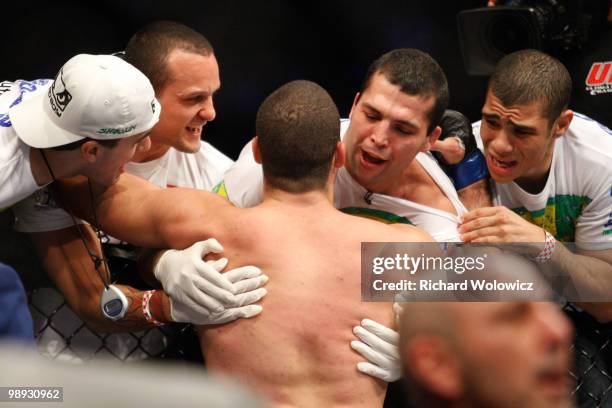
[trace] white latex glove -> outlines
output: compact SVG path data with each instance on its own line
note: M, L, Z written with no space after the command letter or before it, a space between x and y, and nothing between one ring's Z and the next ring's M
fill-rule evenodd
M250 318L262 312L262 305L252 305L268 293L262 286L269 280L259 268L252 266L239 267L221 274L228 262L226 258L205 262L202 258L209 253L219 253L223 251L221 244L214 238L198 242L183 250L168 250L160 258L155 266L154 275L159 280L170 299L172 320L176 322L184 322L202 325L226 323L241 318Z
M358 370L366 374L384 381L391 382L399 380L401 376L401 365L398 347L399 337L399 333L395 331L369 319L365 319L361 321L361 325L353 327L353 332L361 341L351 341L351 347L369 361L367 362L361 362L357 364Z

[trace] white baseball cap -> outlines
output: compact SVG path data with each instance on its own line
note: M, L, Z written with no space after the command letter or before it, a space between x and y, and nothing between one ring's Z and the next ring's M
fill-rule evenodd
M119 139L148 131L158 122L161 109L159 102L155 99L154 90L148 78L132 65L116 56L80 54L70 59L60 70L47 92L43 92L26 99L8 110L12 125L20 139L28 145L37 148L48 148L68 144L88 137L97 140Z

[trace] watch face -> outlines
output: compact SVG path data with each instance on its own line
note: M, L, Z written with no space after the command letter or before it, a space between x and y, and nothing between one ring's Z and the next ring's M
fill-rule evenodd
M101 310L104 316L112 320L118 320L124 317L129 305L128 300L120 289L113 285L110 285L103 289L100 301Z
M122 310L122 304L121 300L117 299L112 299L104 304L103 306L103 310L105 314L111 317L118 317Z

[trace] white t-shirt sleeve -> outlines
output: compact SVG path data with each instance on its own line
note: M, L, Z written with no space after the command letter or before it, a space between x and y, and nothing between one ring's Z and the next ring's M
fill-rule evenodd
M261 203L263 199L263 173L261 165L255 161L252 151L252 143L248 142L242 150L238 159L227 171L224 175L222 181L215 187L213 191L226 198L236 206L242 208L246 208L255 206Z
M0 155L0 210L7 208L27 197L35 191L40 188L37 184L32 173L29 155L30 150L28 146L24 144L15 135L10 137L15 138L7 143L2 143ZM4 137L13 129L0 129L0 132L5 132L0 137L1 141L4 142Z
M52 231L58 230L74 226L74 222L71 216L64 210L58 207L47 188L44 187L12 207L15 217L15 224L14 228L18 231L26 233L32 233ZM76 219L77 223L84 223L81 219Z
M10 120L9 111L10 107L17 105L23 101L46 91L50 80L20 81L13 82L0 82L0 210L7 208L27 197L39 188L32 173L30 161L30 148L21 141L15 131Z
M607 184L597 196L585 208L576 223L575 241L578 248L586 250L591 250L595 251L612 249L612 176L608 176Z
M574 112L574 118L570 126L570 132L564 137L568 138L568 149L571 148L572 157L580 157L579 161L569 162L565 159L568 174L575 176L570 179L580 187L581 194L592 198L591 202L585 206L576 222L575 237L576 245L582 249L595 251L612 249L612 170L610 166L612 162L612 131L595 121L579 113Z

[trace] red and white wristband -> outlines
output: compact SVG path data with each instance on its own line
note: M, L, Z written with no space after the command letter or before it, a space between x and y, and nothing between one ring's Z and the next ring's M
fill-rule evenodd
M556 243L554 236L547 231L543 231L545 232L545 242L544 247L539 254L533 257L534 261L539 264L543 264L547 262L551 259L555 249Z
M164 324L163 322L156 320L153 316L151 312L151 307L150 303L152 298L157 292L156 290L152 290L144 292L142 300L142 311L146 321L157 326L160 326Z

